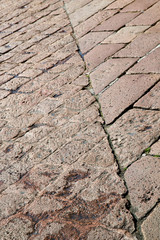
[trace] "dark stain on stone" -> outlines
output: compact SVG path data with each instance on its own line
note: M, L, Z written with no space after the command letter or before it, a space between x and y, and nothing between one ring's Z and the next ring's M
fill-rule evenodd
M14 145L12 144L8 146L4 151L4 153L9 153L14 147Z
M76 182L85 178L89 176L89 173L87 172L85 172L73 170L71 171L70 171L68 176L65 177L66 181L69 182Z

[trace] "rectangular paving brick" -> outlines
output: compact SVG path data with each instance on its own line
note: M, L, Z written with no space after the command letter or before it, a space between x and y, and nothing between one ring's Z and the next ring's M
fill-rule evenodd
M129 70L127 73L129 74L134 73L160 73L160 47L159 47L153 51L148 55L136 64L130 69Z
M147 33L160 33L160 21L155 24L157 25L153 25L155 26L149 28L146 32Z
M81 37L85 34L87 33L102 22L112 16L116 13L117 13L118 10L112 10L102 9L104 10L100 11L94 15L89 18L85 20L85 23L83 22L79 24L79 25L74 28L74 32L76 36L76 38L80 38Z
M96 70L92 72L90 76L93 88L95 92L95 94L97 94L101 91L110 83L119 76L134 63L137 59L135 58L121 58L119 59L110 59L103 63L95 69Z
M132 26L130 27L124 27L119 30L119 31L114 33L103 41L102 43L127 43L131 41L140 33L145 31L148 27L149 26Z
M143 11L147 9L159 0L146 0L148 1L144 0L139 0L141 1L137 0L134 0L136 1L132 1L132 3L128 5L124 8L123 7L122 12L139 11Z
M91 70L97 66L110 56L111 56L125 45L123 44L102 44L95 46L93 49L86 54L84 56L85 61L87 66L87 70Z
M75 12L70 15L70 19L73 26L74 27L85 20L90 17L94 14L100 10L101 10L107 6L115 0L100 0L102 1L96 0L94 0L90 3L89 3L81 8L77 9Z
M69 14L70 14L76 10L86 5L93 0L84 0L78 1L72 0L70 1L67 3L66 3L65 7L66 5L66 9L68 13Z
M78 42L79 42L79 44L81 51L83 54L90 50L92 48L99 43L104 40L107 36L111 35L112 32L100 32L102 33L96 32L91 32L87 34L81 38L80 38Z
M149 92L140 99L139 100L139 101L134 104L135 107L139 107L149 109L159 109L160 111L160 82L158 82ZM159 77L160 79L160 74Z
M149 34L145 33L138 36L129 44L124 48L115 54L114 57L141 57L143 56L154 48L159 44L160 40L160 33L153 33Z
M160 76L160 75L153 75L155 74L148 75L139 74L135 75L126 75L122 76L119 80L103 92L99 99L101 106L104 118L106 123L109 124L116 118L127 108L132 104L146 92L148 88L149 88L157 82Z
M140 24L143 26L151 25L158 21L159 19L160 21L160 1L157 2L157 3L147 10L133 20L127 25L130 26L138 26Z
M119 9L123 8L130 3L134 1L135 0L118 0L114 2L107 7L107 9L118 9L121 8Z
M121 13L122 12L118 13L111 17L107 20L103 22L95 28L94 27L93 31L106 31L117 30L122 27L127 23L138 15L140 14L138 13L133 12Z

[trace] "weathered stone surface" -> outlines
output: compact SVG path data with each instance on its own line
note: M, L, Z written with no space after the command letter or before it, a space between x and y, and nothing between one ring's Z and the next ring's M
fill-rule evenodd
M147 1L143 0L139 1L140 0L136 0L134 1L133 1L124 8L123 7L122 12L125 11L123 12L138 11L143 11L150 7L151 6L159 0L151 0Z
M98 239L105 240L121 240L119 239L124 240L136 240L136 237L133 237L126 233L126 234L120 231L109 230L101 227L98 227L93 229L89 232L87 240L93 240L91 239L100 240Z
M110 123L117 117L128 107L132 104L146 92L148 88L149 88L157 82L160 76L160 75L149 75L137 74L135 75L126 75L122 76L119 80L107 89L102 93L99 99L101 106L104 118L105 118L105 122L108 124Z
M136 61L136 59L128 58L123 58L119 59L110 59L100 65L92 72L90 76L92 85L95 92L95 94L97 94L101 91L115 79L119 76L127 69Z
M160 82L158 83L145 95L133 106L138 107L149 109L159 109L160 111Z
M144 157L143 157L139 160L131 165L126 171L124 176L128 187L131 204L137 217L140 218L142 217L158 202L160 189L160 181L159 174L160 162L160 158L159 158L148 156Z
M160 10L160 3L159 1L151 7L140 15L131 21L131 22L127 25L132 26L130 25L135 26L137 25L138 27L140 23L143 26L151 25L158 21L159 19L159 14L158 14ZM151 5L155 2L157 1L151 1L150 5Z
M153 143L159 137L160 123L160 113L156 111L143 110L137 109L132 109L134 110L130 110L118 119L117 121L107 128L108 133L109 132L112 143L120 165L122 168L126 167L139 158L145 149Z
M145 31L148 27L149 26L130 26L132 27L128 26L130 27L124 27L119 30L119 31L114 33L105 39L102 43L128 43L134 39L138 34Z
M160 140L158 141L152 145L150 152L150 154L155 155L160 155Z
M9 240L13 239L22 240L28 240L28 236L34 231L31 221L25 218L19 218L17 217L12 219L3 226L0 226L0 238L4 240Z
M77 9L74 13L70 14L70 18L71 22L74 27L91 16L93 15L100 10L101 10L107 6L114 1L112 0L102 0L100 3L98 0L94 0L90 3L89 3L81 8Z
M149 34L142 34L138 36L129 44L126 47L115 54L114 57L143 57L146 53L150 51L154 48L159 44L160 35L159 33L151 34L147 33Z
M96 67L101 63L105 61L105 59L106 59L114 54L117 50L121 49L124 45L125 44L100 44L95 47L86 54L84 56L85 62L86 60L87 70L89 70L89 71Z
M127 73L129 74L138 73L160 73L160 63L159 65L160 59L160 47L159 47L154 50L148 55L136 64L130 69L129 70ZM153 62L152 63L152 64L149 63Z
M94 27L93 31L109 31L113 30L115 31L122 27L131 20L136 17L139 13L134 13L131 12L127 13L118 13L111 17L107 20L103 22L95 28Z
M90 32L78 40L80 48L83 54L87 52L91 49L96 45L101 42L107 37L110 35L111 35L112 32L100 32L102 33L96 32Z
M142 230L142 232L144 236L144 240L156 239L158 240L160 235L160 227L159 229L160 223L160 204L158 204L155 208L150 214L147 218L143 223L141 228Z
M118 9L116 8L120 9L118 8L123 8L130 3L134 1L132 0L118 0L114 2L107 7L107 9Z

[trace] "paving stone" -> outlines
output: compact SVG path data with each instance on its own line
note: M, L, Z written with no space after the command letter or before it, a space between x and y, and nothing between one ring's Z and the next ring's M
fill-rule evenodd
M101 10L107 6L115 0L102 0L100 3L98 0L94 0L90 3L89 3L81 8L77 9L74 13L70 14L70 19L73 26L74 27L85 20L90 17L94 14L100 10Z
M90 50L91 49L96 45L99 43L112 33L113 32L100 32L102 33L96 32L91 32L87 34L78 40L81 51L83 54Z
M65 7L66 5L66 9L68 13L69 14L70 14L80 8L86 5L90 2L91 2L91 0L87 0L86 2L86 0L82 0L78 2L76 2L73 0L69 1L68 3L66 3Z
M139 11L143 12L144 11L156 3L158 0L151 0L147 1L143 0L140 1L137 0L133 1L124 8L123 7L122 12Z
M151 147L150 154L155 155L160 155L160 139L158 142L154 143Z
M78 25L74 28L74 32L75 34L77 39L81 37L87 33L99 24L105 20L112 16L119 11L117 10L107 10L106 8L98 12L92 16L85 20L85 23L83 22Z
M119 31L114 33L103 41L102 43L127 43L133 40L136 36L142 32L143 32L149 27L147 26L133 26L129 27L124 27L119 30Z
M101 44L96 46L93 49L86 54L85 54L84 58L86 62L87 68L87 70L91 70L97 66L101 64L100 63L104 62L104 60L111 56L125 45L121 44Z
M93 31L109 31L113 30L115 31L122 27L131 20L136 17L139 13L130 12L128 13L120 13L122 12L118 13L111 17L107 20L103 22L95 28L94 27Z
M145 110L137 109L132 109L134 110L130 110L118 119L117 121L107 128L108 133L109 132L112 143L121 168L125 168L126 167L139 158L145 149L157 140L159 136L158 131L159 133L160 123L160 113L156 111Z
M159 198L160 182L159 176L160 158L159 158L148 156L144 157L143 157L139 160L131 165L126 171L124 176L128 187L131 204L137 217L140 218L144 216L158 201Z
M27 240L30 233L31 235L34 230L33 229L32 222L28 219L24 218L20 218L16 217L7 222L4 226L0 227L0 238L2 239L9 240L13 239L22 240Z
M135 0L118 0L114 2L107 7L107 9L116 9L123 8L130 3L134 1Z
M142 232L144 236L144 240L156 239L158 240L158 239L160 235L160 227L159 229L160 223L160 217L159 219L160 213L160 205L159 203L143 223L141 228L142 230Z
M11 215L15 214L15 213L27 204L32 200L33 200L36 194L36 190L31 186L27 186L27 183L21 184L20 183L17 185L12 185L4 191L3 190L3 194L1 194L0 201L1 199L1 204L0 208L1 216L0 218L1 220L10 216Z
M160 76L160 75L149 75L138 74L134 75L126 75L122 76L119 80L103 92L99 99L106 124L110 123L117 117L127 108L132 104L146 92L148 88L149 88L157 82Z
M159 43L160 34L159 33L155 34L153 33L149 34L149 33L147 34L142 34L138 36L130 43L124 48L115 54L114 57L141 57L148 53L150 51L158 45Z
M153 24L157 22L159 19L160 3L159 1L150 8L134 19L129 23L128 22L128 26L135 26L137 25L138 27L140 23L142 25L140 26L145 26L149 25L148 26ZM152 2L153 4L153 1Z
M140 99L139 100L139 101L134 104L135 107L139 107L149 109L159 109L160 111L160 82L158 83L145 95Z
M126 235L117 231L111 230L106 229L101 227L98 227L93 229L89 232L87 240L91 240L93 239L97 240L99 239L104 240L108 240L112 239L113 240L136 240L136 237L133 237L128 234L126 234Z
M148 33L154 33L152 34L156 33L159 33L160 31L160 21L158 22L157 23L157 24L152 27L151 27L145 32Z
M110 83L119 76L137 60L134 58L122 58L120 59L110 59L103 63L94 70L90 75L92 85L95 92L97 94L106 87Z
M127 74L140 73L160 73L160 63L159 65L160 59L160 47L159 47L154 50L148 55L136 64L131 68L128 70ZM151 63L153 64L150 64Z

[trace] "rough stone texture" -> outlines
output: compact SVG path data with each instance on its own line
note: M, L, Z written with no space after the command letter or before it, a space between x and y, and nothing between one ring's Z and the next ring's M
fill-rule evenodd
M87 34L83 37L78 40L80 48L83 54L87 52L97 44L103 40L108 36L111 35L112 32L100 32L102 33L96 32L91 32Z
M146 92L148 88L149 88L157 82L160 76L160 75L148 75L139 74L135 75L125 75L122 77L115 83L103 92L99 99L106 124L110 123L117 117L127 108L132 104Z
M79 25L74 28L74 32L76 36L77 39L81 37L87 33L98 25L102 22L107 19L119 11L117 10L107 10L106 8L98 12L94 15L90 17L83 22L79 24Z
M104 0L100 1L98 0L94 0L90 3L89 3L81 8L77 9L74 13L70 14L70 18L71 22L74 27L91 16L100 10L101 10L107 6L115 0Z
M102 43L127 43L133 40L136 36L142 32L143 32L149 27L147 26L132 26L130 27L126 27L122 28L117 32L114 33L110 36L105 39Z
M122 116L113 124L107 128L108 133L109 132L112 143L120 165L123 169L129 165L139 158L145 149L152 144L155 140L159 138L160 122L160 112L148 111L150 110L132 109L134 110L130 110Z
M124 235L123 232L117 231L113 231L106 229L102 227L98 227L90 231L88 236L87 240L93 240L91 239L99 240L97 239L106 240L121 240L119 239L124 240L136 240L136 237L133 237L128 234Z
M134 19L129 23L127 24L130 26L135 26L137 25L138 27L140 23L143 26L151 25L158 21L159 19L160 6L160 2L159 1L150 8ZM156 1L152 1L152 5L154 2Z
M13 239L22 240L27 240L29 235L34 231L32 225L31 221L27 220L29 219L22 218L18 218L18 215L17 218L14 218L12 219L7 223L3 226L0 226L0 238L3 240L9 240Z
M143 157L139 160L131 165L126 171L124 176L128 187L130 199L132 206L137 217L140 218L144 216L158 201L160 194L159 195L160 189L160 181L159 174L160 162L160 158L159 158L148 156L144 157Z
M141 61L136 64L130 69L129 70L127 73L129 74L134 73L160 73L160 63L159 65L160 59L160 47L159 47L154 50L148 55L145 58L141 59ZM150 64L151 63L153 64Z
M91 70L97 66L101 63L105 61L104 60L113 55L113 54L124 46L123 44L100 44L95 47L84 56L85 62L86 60L87 70Z
M155 155L160 155L160 139L159 141L152 145L150 152L150 154Z
M142 232L144 236L144 240L156 239L158 240L160 235L160 216L159 218L160 214L160 205L159 203L143 223L142 226Z
M59 239L74 240L86 239L135 240L135 226L126 196L127 190L116 162L114 154L122 166L126 166L141 157L141 153L149 155L149 146L154 149L154 143L159 140L159 111L153 108L149 111L134 109L126 113L109 128L111 140L104 130L105 126L100 107L93 94L92 81L87 71L95 69L93 73L97 80L93 84L97 92L103 90L112 81L118 81L117 77L124 75L122 79L127 79L126 71L141 57L146 55L158 45L159 24L158 3L154 5L158 0L141 1L125 0L82 0L78 1L70 0L34 0L19 1L1 0L0 20L1 24L0 31L0 155L0 240L24 239L35 240ZM125 83L123 88L131 94L127 104L134 101L132 93L142 81L136 81L137 85L132 84L128 91ZM123 58L112 55L125 46L127 51ZM144 82L143 88L139 87L134 97L144 90L152 80ZM114 43L102 43L103 39L110 38L114 41L120 41L120 44ZM142 25L130 26L137 19L142 19ZM147 79L154 75L147 71ZM150 90L156 92L155 99L157 105L157 89ZM144 171L151 171L151 165L147 164L148 168ZM153 206L148 205L146 208L149 212ZM152 173L146 177L153 180ZM147 62L149 71L151 63ZM140 79L145 75L141 73ZM126 10L128 6L132 10ZM144 25L147 21L149 25Z
M129 44L123 49L118 52L113 56L115 57L142 57L147 53L157 46L159 43L160 35L159 33L151 34L147 33L149 34L142 34L139 36L138 36Z
M110 59L98 66L90 75L93 88L96 94L97 94L106 87L110 83L119 76L133 64L136 60L137 59L127 58L123 58L119 59Z
M134 1L132 0L118 0L114 2L107 7L107 9L118 9L116 8L120 9L118 8L123 8L130 3Z
M138 15L138 13L118 13L116 14L112 17L111 17L107 20L103 22L95 28L94 27L93 31L109 31L113 30L115 31L122 27L127 23Z
M133 106L138 107L149 109L156 109L160 110L160 82L159 82L145 95Z
M128 5L124 8L123 7L122 12L125 11L123 12L138 11L143 11L147 9L159 0L150 0L146 1L144 0L138 1L140 0L136 0L134 1L133 1Z

